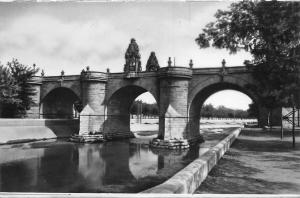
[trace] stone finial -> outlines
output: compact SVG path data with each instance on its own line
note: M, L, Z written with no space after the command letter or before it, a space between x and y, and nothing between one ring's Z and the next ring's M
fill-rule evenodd
M43 69L41 72L41 77L44 77L45 73Z
M222 67L225 67L226 63L225 59L223 59L222 62Z
M34 62L33 64L33 68L35 71L36 67L36 64Z
M84 74L85 72L84 68L83 70L82 68L81 74Z
M222 61L222 67L219 74L221 78L222 83L224 81L224 77L227 75L226 66L225 68L226 62L224 58Z
M171 67L172 65L171 57L169 57L168 62L168 67Z
M158 61L156 57L155 52L151 52L148 60L146 66L146 71L158 71L160 66L159 65Z
M194 60L190 59L189 66L191 68L193 68L193 61Z
M108 67L107 69L107 73L110 73L110 69Z
M61 72L61 76L64 76L65 73L63 69Z
M139 51L139 47L134 38L132 38L128 47L125 54L125 59L124 72L139 72L142 70L141 67L141 63L140 59L141 57Z
M86 66L86 71L89 72L90 71L90 67L88 66Z

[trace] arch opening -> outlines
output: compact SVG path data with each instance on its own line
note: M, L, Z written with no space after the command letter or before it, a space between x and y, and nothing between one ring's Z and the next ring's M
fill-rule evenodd
M189 136L195 136L199 135L200 131L200 126L204 124L200 122L201 118L206 117L212 118L216 116L216 119L225 118L231 117L231 121L224 122L228 124L237 119L237 112L241 113L241 111L233 105L229 106L228 101L226 106L226 99L227 101L226 95L219 99L219 104L214 106L212 104L211 106L207 105L210 101L209 98L215 94L222 92L220 91L230 90L238 92L242 94L249 102L249 104L255 104L252 106L257 106L258 102L257 98L250 92L244 88L232 83L226 83L218 83L210 85L204 88L198 92L192 100L189 109ZM209 111L213 111L212 107L213 108L220 111L218 116L210 115L209 117ZM238 103L237 98L230 98L231 103ZM257 121L257 118L255 118L250 121ZM207 109L203 109L206 103ZM244 115L242 116L245 118L248 116ZM248 111L244 107L243 110ZM220 106L218 109L218 105Z
M149 91L142 87L134 85L129 85L131 86L126 86L121 88L114 93L109 99L107 103L107 119L105 129L108 133L123 133L123 135L126 133L138 132L140 129L145 130L143 127L150 118L150 112L147 116L146 113L150 111L147 108L152 105L145 105L146 103L145 98L152 96L147 100L155 104L155 100Z
M159 115L158 106L156 101L152 94L149 92L145 92L137 97L132 103L130 110L130 130L134 133L137 138L152 138L157 136L159 128L158 125L159 120L158 115Z
M44 98L41 103L40 113L42 116L42 118L53 119L61 118L62 119L70 119L77 118L79 114L79 113L82 109L82 104L78 96L71 90L67 88L59 87L61 88L56 88L49 92Z

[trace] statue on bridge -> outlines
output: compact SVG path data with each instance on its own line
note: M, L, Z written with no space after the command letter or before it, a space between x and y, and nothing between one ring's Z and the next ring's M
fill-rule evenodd
M126 62L124 66L124 72L128 73L131 72L139 72L142 70L141 67L141 63L140 59L141 57L139 52L139 48L134 38L132 38L130 43L127 49L125 54L125 58Z
M151 53L146 65L146 71L158 71L160 66L159 65L158 61L156 57L155 52L151 52Z

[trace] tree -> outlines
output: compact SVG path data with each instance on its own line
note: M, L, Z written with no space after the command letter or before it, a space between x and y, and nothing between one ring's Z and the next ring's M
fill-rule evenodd
M253 117L256 118L260 115L259 114L258 108L256 103L251 103L250 105L249 103L249 107L247 111L249 117Z
M208 105L204 105L201 110L201 115L202 117L206 117L209 118L214 117L215 111L215 107L214 109L213 105L209 104Z
M231 4L229 11L218 10L215 15L216 21L208 24L199 35L196 39L196 43L202 48L206 48L212 46L216 48L225 48L231 53L235 53L240 50L244 50L249 52L253 55L253 60L246 60L245 63L249 69L253 70L253 78L257 81L257 85L248 87L260 97L261 104L270 110L271 114L273 108L283 106L290 106L295 104L295 94L299 93L300 81L299 79L300 71L299 67L300 63L300 2L254 1L244 1Z
M5 67L2 65L0 65L0 98L1 108L1 112L0 116L7 117L12 117L15 111L14 107L18 105L22 102L21 100L17 98L18 92L20 88L15 82L14 78L13 78L9 69L10 68Z
M222 118L247 118L249 117L247 111L242 110L238 109L233 109L222 106L220 106L216 108L211 104L206 104L208 105L203 105L203 107L201 109L201 117L205 117L209 118L213 117Z
M40 70L37 68L35 68L35 64L33 67L23 65L23 64L19 63L17 59L14 59L10 62L8 62L6 67L2 65L0 67L0 76L1 74L0 85L1 90L0 97L0 102L3 108L2 113L2 117L22 117L26 114L26 110L28 110L33 102L31 96L35 95L35 90L28 84L29 80Z
M134 114L138 115L141 107L142 107L142 114L148 116L157 116L159 112L158 109L157 104L151 104L145 103L139 100L135 101L134 101L130 109L130 114Z

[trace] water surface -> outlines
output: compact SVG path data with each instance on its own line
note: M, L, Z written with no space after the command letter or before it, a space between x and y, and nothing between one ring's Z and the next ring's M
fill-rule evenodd
M202 155L211 147L217 144L221 139L225 138L231 129L223 130L206 130L203 134L206 141L185 151L161 150L149 148L145 143L150 139L135 139L92 144L81 144L69 142L65 140L51 140L28 143L0 146L0 191L3 192L75 192L88 193L100 192L113 193L133 193L142 191L164 182L195 159Z
M138 192L154 186L161 183L173 175L198 156L199 152L199 148L190 149L189 151L161 151L151 149L146 145L128 140L120 141L115 141L97 144L81 144L73 143L63 140L48 141L0 146L0 191L5 192L111 192Z

